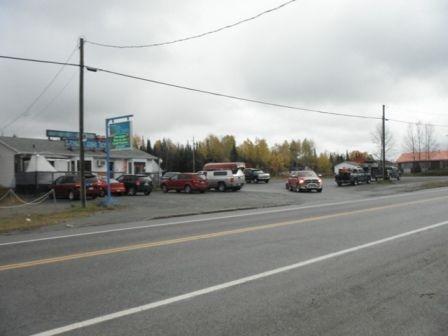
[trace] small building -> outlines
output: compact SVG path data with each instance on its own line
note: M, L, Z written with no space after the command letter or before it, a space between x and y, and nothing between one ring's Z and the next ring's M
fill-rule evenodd
M46 172L47 177L43 178L50 184L57 177L65 174L78 172L80 168L79 151L78 149L67 146L67 142L63 140L57 140L0 136L0 185L9 188L14 188L24 183L26 179L27 175L26 171L30 162L31 157L36 154L43 157L54 167L56 171ZM110 153L110 161L111 177L117 177L123 174L137 174L141 173L151 175L157 179L160 173L160 168L158 162L158 158L138 149L133 148L126 150L112 150ZM85 150L85 171L98 175L106 175L107 170L106 165L106 155L103 149L99 149L95 150L90 148ZM42 176L45 172L39 172Z
M425 172L433 170L439 170L448 169L448 151L433 151L429 152L411 152L403 153L398 157L397 162L399 168L403 173Z

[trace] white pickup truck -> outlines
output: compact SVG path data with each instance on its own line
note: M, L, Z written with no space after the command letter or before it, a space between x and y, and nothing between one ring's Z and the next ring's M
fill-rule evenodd
M243 186L245 182L245 177L243 172L239 168L235 174L229 169L223 169L221 170L203 171L199 173L204 174L209 184L209 188L217 190L223 192L227 190L235 191L240 190Z

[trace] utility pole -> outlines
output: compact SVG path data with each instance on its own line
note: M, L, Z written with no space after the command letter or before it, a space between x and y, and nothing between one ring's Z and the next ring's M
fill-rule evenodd
M80 61L79 90L79 146L80 154L79 152L80 162L80 194L81 204L84 209L86 206L86 201L85 178L84 151L84 39L80 37L80 46L79 44L80 52Z
M193 145L192 149L193 163L193 174L195 171L195 141L193 136Z
M382 105L382 139L381 143L382 147L382 168L383 180L387 179L386 178L386 165L385 167L386 161L386 146L385 141L386 137L385 132L386 132L385 125L385 105Z

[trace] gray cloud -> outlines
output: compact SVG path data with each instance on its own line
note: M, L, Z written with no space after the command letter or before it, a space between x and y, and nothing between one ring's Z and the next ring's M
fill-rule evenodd
M299 106L345 113L380 116L381 104L388 104L388 112L396 119L414 119L448 125L446 92L448 87L448 60L447 55L448 7L444 1L363 1L345 0L337 3L319 0L298 2L279 11L239 27L204 38L166 47L130 50L108 49L86 44L86 63L92 65L198 88ZM220 135L235 134L240 142L246 138L265 137L271 144L287 139L308 137L314 139L320 150L372 150L370 134L376 122L325 116L297 111L285 110L201 95L100 73L86 72L86 130L102 132L105 117L134 113L136 133L152 138L168 137L180 142L214 133ZM211 5L208 1L200 0L188 2L140 1L125 4L120 1L83 1L73 2L45 1L29 1L0 2L0 24L1 54L64 60L75 46L79 36L84 35L88 40L129 44L170 40L215 28L254 14L280 2L272 0L249 3L233 0ZM1 121L9 120L24 110L57 71L57 66L30 64L0 60ZM38 113L69 79L74 70L66 69L28 117L22 118L6 131L23 136L43 136L46 128L77 129L77 77L48 110ZM391 123L392 130L400 137L406 126ZM446 132L442 128L439 132L441 143Z

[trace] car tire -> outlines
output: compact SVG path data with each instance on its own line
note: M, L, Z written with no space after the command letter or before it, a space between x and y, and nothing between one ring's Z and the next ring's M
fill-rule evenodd
M70 190L68 194L68 199L71 201L75 200L75 194L73 190Z
M299 186L296 186L295 189L296 192L300 192L301 190Z
M205 193L205 190L200 190L200 192L201 194Z
M184 190L185 193L191 193L192 191L192 189L190 185L185 185Z
M320 189L316 189L317 192L321 193L323 189L322 188Z
M150 190L146 190L145 192L144 190L144 195L147 196L148 196L152 193L151 192Z
M105 197L106 195L106 193L104 189L101 189L99 192L99 197Z
M167 193L168 191L168 189L166 185L164 184L163 183L162 188L163 193Z
M260 182L258 181L260 180L256 179L253 181L258 184Z
M290 190L289 184L287 183L285 183L285 186L286 190Z
M130 187L128 191L128 195L130 196L134 196L136 195L136 191L134 187Z
M225 184L222 182L221 181L218 185L218 191L223 192L225 192L226 188Z
M266 185L268 182L269 184L269 180L265 180Z

